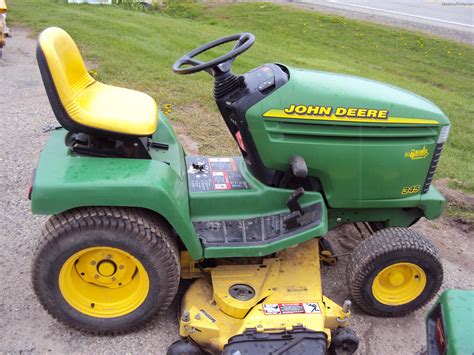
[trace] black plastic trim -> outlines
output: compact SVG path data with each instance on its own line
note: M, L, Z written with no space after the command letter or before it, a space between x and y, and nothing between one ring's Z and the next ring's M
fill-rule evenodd
M427 193L430 187L435 173L439 162L444 145L444 143L438 143L436 146L430 166L423 186L422 193Z
M258 180L267 185L276 186L275 177L277 171L266 168L263 163L248 127L246 116L247 111L253 106L273 92L283 86L288 82L288 74L283 70L281 65L271 64L265 64L251 71L240 77L241 86L226 94L216 97L216 103L227 126L236 141L236 133L239 131L246 149L242 150L240 146L241 153L244 158L249 170ZM252 73L263 67L268 67L272 69L274 73L274 86L262 92L258 89L258 85L251 85Z
M322 355L326 354L327 344L327 335L323 332L318 332L307 329L301 326L296 326L290 331L257 332L255 328L246 330L243 334L236 335L230 338L228 342L224 347L223 355L240 354L275 354L288 355L292 354L309 355Z
M429 314L426 321L427 350L428 355L446 355L449 345L449 341L446 336L446 328L444 316L444 310L442 304L438 303L432 310ZM443 336L444 343L440 344L438 340L437 334ZM437 329L437 320L441 321L441 329ZM442 332L442 334L438 334L438 330Z
M301 223L293 227L286 226L284 221L291 213L290 211L273 215L252 218L232 220L198 221L193 222L194 228L204 247L222 247L253 246L264 245L285 239L308 230L317 226L321 223L322 217L322 204L319 202L302 208L305 217Z

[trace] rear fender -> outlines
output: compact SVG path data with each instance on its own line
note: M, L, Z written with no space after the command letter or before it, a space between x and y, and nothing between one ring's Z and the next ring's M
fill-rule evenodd
M152 160L116 158L100 158L75 155L65 144L67 130L57 129L52 133L42 153L36 170L31 197L32 213L51 215L75 208L97 206L114 206L144 208L155 212L165 218L179 236L193 259L197 260L203 257L203 249L191 223L184 153L170 125L161 113L158 132L154 136L152 140L170 145L168 150L151 149Z

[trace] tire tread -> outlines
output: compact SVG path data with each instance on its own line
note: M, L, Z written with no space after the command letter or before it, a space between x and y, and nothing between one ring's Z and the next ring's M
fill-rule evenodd
M42 286L39 275L33 271L32 276L33 288L42 305L51 316L64 323L79 330L94 334L109 335L122 334L134 331L150 323L165 310L170 306L177 292L180 278L180 265L178 244L168 224L159 216L150 211L134 208L112 207L88 207L70 210L50 217L42 229L40 239L35 248L33 260L33 269L42 262L43 251L54 247L62 236L72 231L78 231L93 228L113 230L130 233L138 238L147 252L157 255L162 261L171 282L165 292L158 311L143 323L125 330L97 331L91 328L79 327L62 313L56 310L49 308L40 295Z
M368 313L378 316L391 317L397 317L405 315L419 309L432 299L441 286L443 278L443 270L439 259L439 255L433 244L414 230L398 227L391 227L382 229L373 234L358 245L351 254L346 273L346 279L351 294L355 302ZM364 291L364 282L377 264L386 259L388 255L397 252L402 255L409 253L416 255L422 258L430 259L438 263L436 273L435 287L436 291L431 294L425 301L409 311L400 311L391 313L379 311L368 305Z

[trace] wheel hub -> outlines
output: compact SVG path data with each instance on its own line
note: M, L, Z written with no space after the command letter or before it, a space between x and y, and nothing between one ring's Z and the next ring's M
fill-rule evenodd
M115 274L117 268L116 264L112 261L107 260L103 260L98 263L97 268L98 273L102 276L109 277Z
M75 264L77 272L84 281L101 286L105 286L111 288L119 288L128 285L131 281L136 270L136 266L133 260L124 253L110 250L102 248L103 249L94 248L94 249L81 255L77 260Z
M403 284L405 280L405 278L403 274L401 272L397 271L390 273L390 274L388 278L391 285L394 286L399 286Z
M141 262L125 251L110 247L93 247L79 251L70 257L62 266L59 277L60 290L66 301L73 307L83 313L91 316L105 318L126 315L141 305L147 296L149 288L149 278Z
M420 266L412 263L396 263L381 270L376 276L372 285L372 293L376 300L383 304L396 306L411 302L417 298L423 291L426 285L427 279L425 272Z

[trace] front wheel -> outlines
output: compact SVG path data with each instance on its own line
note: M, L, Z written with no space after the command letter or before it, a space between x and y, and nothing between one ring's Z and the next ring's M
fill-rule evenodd
M347 280L351 294L354 300L362 309L371 314L378 316L393 317L405 315L421 307L431 300L441 287L443 276L443 270L435 247L427 240L415 231L404 228L387 228L378 231L358 245L352 253L346 273Z
M32 269L32 277L34 290L41 303L53 317L66 324L81 330L99 334L111 334L128 332L140 328L160 312L167 309L175 295L179 284L180 272L177 244L167 224L158 217L149 212L135 209L113 208L87 208L73 210L51 217L44 227L41 239L36 251Z

